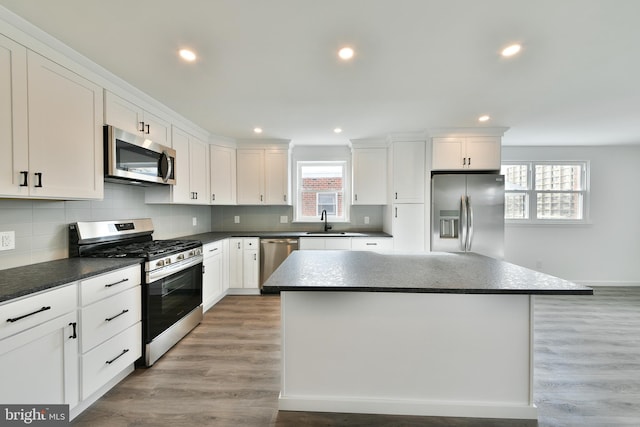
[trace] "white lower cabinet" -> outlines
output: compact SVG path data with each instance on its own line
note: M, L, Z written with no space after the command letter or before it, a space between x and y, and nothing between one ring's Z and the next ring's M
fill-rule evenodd
M393 251L393 238L389 237L370 237L362 238L353 238L351 242L351 250L356 251Z
M259 294L260 261L259 238L229 238L229 293L236 294Z
M351 250L352 240L350 237L330 237L326 238L320 237L304 237L299 239L299 250Z
M0 306L1 323L10 327L0 330L0 376L2 383L0 390L0 401L4 404L69 404L72 409L78 404L78 362L77 305L77 286L75 283Z
M421 252L425 251L425 204L398 203L393 205L393 216L392 221L394 250L401 252Z
M218 241L203 245L203 252L204 256L203 263L204 270L203 281L203 311L207 311L224 296L223 283L223 270L224 254L223 241Z

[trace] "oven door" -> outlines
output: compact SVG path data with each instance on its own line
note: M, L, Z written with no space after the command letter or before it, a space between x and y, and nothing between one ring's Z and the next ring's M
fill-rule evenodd
M145 343L149 343L155 338L185 316L202 303L202 292L203 264L200 262L196 264L165 277L154 281L146 285L145 305L143 309L145 319L143 323Z
M110 178L123 179L145 182L151 182L163 184L176 184L174 169L176 153L173 149L110 126L104 126L105 146L105 160L106 164L105 175Z

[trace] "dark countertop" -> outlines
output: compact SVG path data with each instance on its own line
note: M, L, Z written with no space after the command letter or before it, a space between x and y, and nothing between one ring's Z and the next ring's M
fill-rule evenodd
M114 270L141 263L141 258L120 258L116 259L98 258L69 258L7 269L0 271L0 303L34 293Z
M373 252L345 251L294 251L263 285L263 293L275 293L281 291L332 291L370 292L493 294L519 294L592 295L593 289L509 263L476 254L433 253L427 254L385 254Z
M271 232L259 231L254 232L210 232L198 234L179 237L178 239L200 240L204 244L210 243L232 237L248 237L271 238L290 238L313 237L352 237L356 238L377 237L382 237L389 238L393 236L383 232L359 231L339 231L326 233L318 232L320 233L304 231L294 232L280 231Z

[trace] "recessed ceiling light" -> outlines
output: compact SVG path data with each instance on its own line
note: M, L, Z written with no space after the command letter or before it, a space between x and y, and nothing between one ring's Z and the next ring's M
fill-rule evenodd
M334 129L334 133L338 134L342 132L342 129L338 127L337 127L335 128Z
M490 120L490 116L488 115L482 115L478 117L478 121L481 122L486 122Z
M195 53L191 50L187 49L180 49L179 52L180 57L186 61L191 62L195 61L197 57Z
M519 44L513 44L509 46L508 46L502 50L501 54L505 57L510 57L517 54L519 52L520 52L522 46Z
M354 55L354 50L350 47L343 47L338 51L338 55L341 59L346 60L347 60L351 59Z
M253 131L255 132L253 133L260 134L263 132L262 128L259 127L255 127Z

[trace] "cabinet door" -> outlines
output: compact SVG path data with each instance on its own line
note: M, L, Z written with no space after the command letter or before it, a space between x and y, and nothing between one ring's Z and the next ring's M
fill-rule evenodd
M243 272L243 276L244 281L243 286L245 288L259 288L259 251L256 249L249 249L251 250L244 249Z
M347 237L331 237L325 239L325 249L330 250L351 250L351 238Z
M231 238L229 241L229 288L243 288L243 239L239 238Z
M22 171L28 172L29 168L28 161L27 93L27 85L26 48L1 35L0 36L0 153L0 195L13 196L27 196L29 192L29 186L22 186L24 179Z
M242 149L236 151L237 161L237 200L238 204L242 204L255 205L264 203L264 150L258 150Z
M205 272L203 276L203 310L206 311L212 307L214 301L222 294L222 262L223 258L220 252L216 255L205 258L203 264Z
M172 203L188 204L192 203L190 187L190 154L189 135L185 132L175 126L172 130L172 147L176 152L176 161L174 174L176 179L176 184L172 186ZM158 190L165 190L161 187L158 187ZM155 187L150 190L156 190Z
M4 404L69 404L71 408L78 404L78 349L77 330L74 335L74 326L77 328L77 315L74 311L0 341L0 376L2 383L0 390L0 401Z
M299 238L299 250L321 250L325 249L325 238L308 237L310 238Z
M143 126L141 127L143 135L154 142L165 145L170 145L171 131L171 124L167 121L147 111L144 111L142 121Z
M392 220L394 251L421 252L425 250L425 217L424 204L394 204L393 209L393 218Z
M289 193L288 189L289 185L288 176L288 152L284 150L267 150L265 153L265 204L274 205L284 205L289 204Z
M193 137L190 137L189 148L189 169L190 191L193 195L192 201L197 204L209 204L208 187L209 178L207 172L208 161L207 148L206 144Z
M387 150L383 148L374 148L370 149L353 149L353 205L379 205L386 204L387 192Z
M470 170L500 170L501 166L501 139L496 137L471 137L466 139L466 153L468 168Z
M28 77L29 167L33 181L30 195L38 197L67 198L103 198L102 156L103 137L102 128L102 89L93 83L49 60L28 50Z
M393 201L399 203L424 203L425 183L425 145L424 141L416 141L414 142L397 142L393 144Z
M236 149L211 145L209 148L210 160L210 181L211 203L215 205L232 205L236 203Z
M107 124L136 135L142 133L143 119L143 110L136 105L110 92L105 91L105 103L104 118L105 124Z
M457 170L465 168L466 164L465 157L465 141L461 138L432 138L432 170Z

